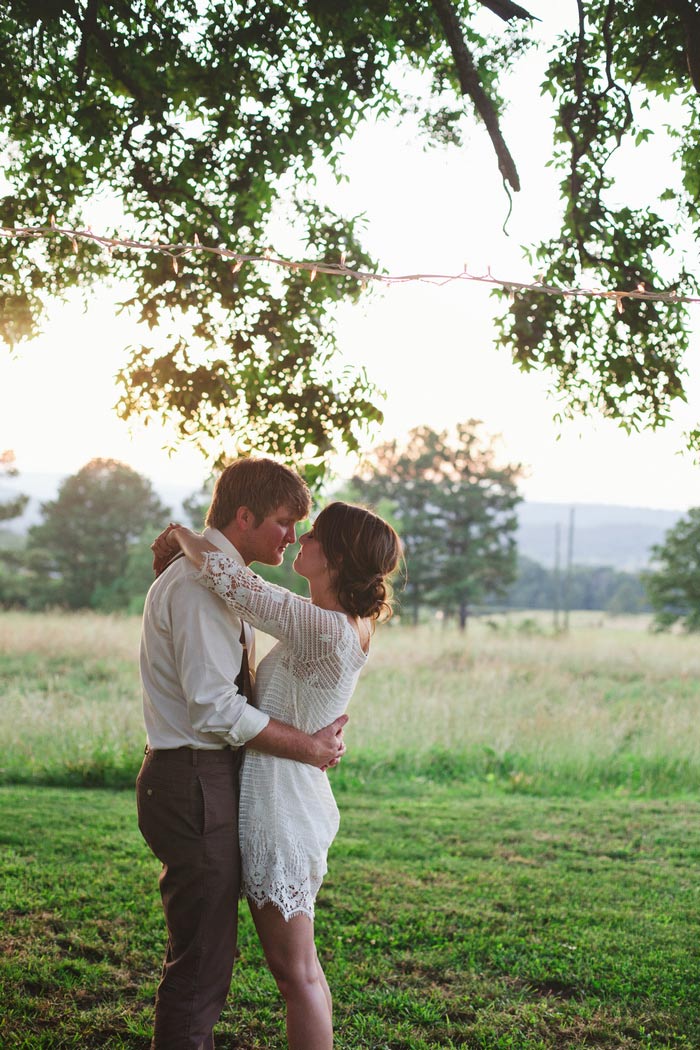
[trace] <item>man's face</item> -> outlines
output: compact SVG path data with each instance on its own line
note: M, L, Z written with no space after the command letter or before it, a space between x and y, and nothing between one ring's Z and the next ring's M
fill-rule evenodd
M253 527L248 534L250 561L256 561L271 565L279 565L282 561L285 549L288 545L296 542L296 531L295 527L299 519L291 508L282 505L264 519L257 527Z

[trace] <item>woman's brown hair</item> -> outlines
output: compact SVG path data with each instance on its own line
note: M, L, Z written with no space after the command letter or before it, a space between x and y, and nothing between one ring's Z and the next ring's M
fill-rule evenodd
M392 611L389 578L397 569L401 556L401 542L394 529L379 516L365 508L341 502L334 502L325 507L315 519L313 527L314 535L319 541L330 568L334 572L339 602L348 614L374 620L390 618Z

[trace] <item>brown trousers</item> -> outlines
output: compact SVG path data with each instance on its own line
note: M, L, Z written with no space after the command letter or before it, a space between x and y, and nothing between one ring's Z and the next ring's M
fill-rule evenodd
M138 822L142 835L163 866L159 882L168 935L167 948L156 999L152 1050L212 1050L214 1043L212 1030L222 1011L229 991L236 948L238 905L240 886L240 857L238 837L239 776L241 753L228 748L211 751L182 748L175 750L147 750L137 781Z

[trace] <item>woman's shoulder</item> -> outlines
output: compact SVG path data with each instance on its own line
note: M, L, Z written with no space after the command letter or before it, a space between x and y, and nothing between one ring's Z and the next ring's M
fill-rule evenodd
M371 630L367 621L361 618L355 617L343 611L334 611L333 615L337 616L342 623L344 633L350 640L354 640L356 653L366 659L368 654L371 637Z

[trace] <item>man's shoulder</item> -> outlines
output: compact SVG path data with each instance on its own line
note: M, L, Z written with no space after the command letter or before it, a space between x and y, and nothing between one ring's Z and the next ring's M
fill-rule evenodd
M187 595L187 600L196 600L200 592L207 590L197 583L197 571L187 559L183 557L175 561L159 574L156 579L152 582L147 594L146 601L146 606L163 606L178 602L182 596Z
M239 616L220 598L199 581L199 571L184 557L170 564L152 583L146 598L146 607L154 610L158 609L162 614L169 615L180 612L184 615L196 615L195 610L206 610L207 617L223 621L241 622Z
M149 592L157 593L167 591L170 587L179 585L185 582L193 581L198 572L186 557L182 556L175 559L157 576L151 585Z

